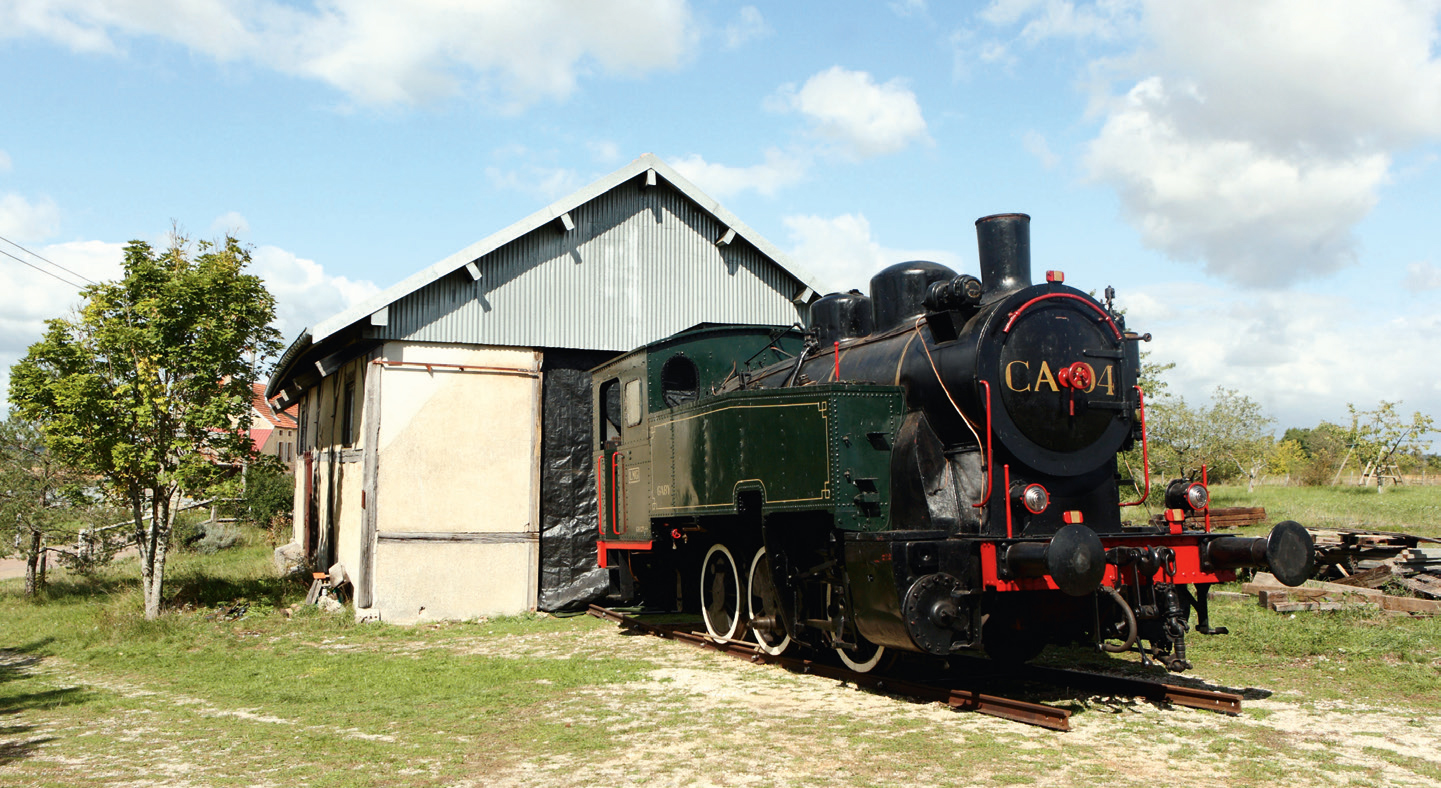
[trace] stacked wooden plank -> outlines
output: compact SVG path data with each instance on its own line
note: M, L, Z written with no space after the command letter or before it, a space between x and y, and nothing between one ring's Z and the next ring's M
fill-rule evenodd
M1242 585L1243 592L1256 595L1262 607L1284 613L1307 611L1337 610L1355 607L1371 607L1400 614L1431 615L1441 613L1441 600L1436 600L1390 595L1381 590L1362 586L1323 582L1312 580L1297 588L1286 587L1268 573L1258 573L1253 582Z
M1210 519L1212 530L1248 526L1266 522L1267 515L1264 507L1215 507L1210 510ZM1206 512L1190 512L1185 521L1185 528L1204 528ZM1150 524L1157 527L1166 525L1164 514L1158 514L1150 517Z

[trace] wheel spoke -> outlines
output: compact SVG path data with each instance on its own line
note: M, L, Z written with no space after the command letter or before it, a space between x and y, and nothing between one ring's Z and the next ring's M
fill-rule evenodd
M763 651L772 655L780 655L791 645L791 639L783 623L779 597L771 571L770 558L763 547L752 561L749 574L749 588L748 599L753 638Z
M716 544L711 547L702 563L701 576L701 607L708 634L717 639L736 639L743 636L742 615L743 605L741 579L733 554L724 544Z

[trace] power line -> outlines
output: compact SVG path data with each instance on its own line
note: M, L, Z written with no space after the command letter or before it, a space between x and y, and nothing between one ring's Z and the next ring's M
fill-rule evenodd
M50 265L60 269L91 284L98 284L94 281L80 273L54 262L23 246L0 235L0 241L3 241Z
M39 267L0 248L0 253L37 271L53 278L79 290L83 289L84 285L77 284L66 279L55 273Z

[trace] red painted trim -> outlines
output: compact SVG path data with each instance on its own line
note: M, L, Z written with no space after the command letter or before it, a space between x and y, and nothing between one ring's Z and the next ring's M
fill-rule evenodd
M1122 339L1122 334L1112 318L1105 310L1087 297L1072 293L1049 293L1029 300L1019 307L1016 311L1012 312L1008 321L1003 329L1003 333L1008 333L1021 313L1037 302L1053 298L1061 298L1079 301L1099 314L1112 329L1118 341Z
M986 466L986 484L984 496L979 503L973 504L973 508L980 508L986 505L989 500L992 491L993 481L992 469L993 465L992 442L992 420L991 389L988 381L982 380L978 382L985 388L986 431L986 451L984 459Z
M1231 570L1208 572L1201 569L1199 540L1192 537L1163 536L1141 540L1133 538L1102 539L1103 548L1122 546L1167 546L1175 550L1177 572L1174 578L1168 576L1159 568L1151 578L1152 582L1171 582L1182 584L1229 582L1235 579L1235 572ZM1050 576L1006 580L1000 578L997 556L997 543L984 541L980 546L983 589L1001 592L1060 590ZM1132 566L1123 572L1113 565L1107 565L1101 584L1115 588L1134 584L1136 580Z
M607 550L621 550L648 551L653 549L653 541L609 541L607 544Z
M1146 501L1150 492L1150 479L1148 453L1148 436L1144 397L1144 392L1138 384L1134 388L1138 396L1138 406L1140 414L1142 430L1143 473L1144 481L1144 491L1142 495L1137 501L1120 503L1120 506L1125 507L1140 505Z
M1203 464L1202 469L1202 485L1207 491L1207 505L1205 509L1205 532L1211 532L1211 514L1210 510L1207 466Z
M1004 475L1005 501L1007 538L1013 538L1012 507L1010 499L1010 488L1009 465L1007 464L1003 466Z
M840 363L839 342L838 340L834 342L834 368L833 381L839 381L840 377Z

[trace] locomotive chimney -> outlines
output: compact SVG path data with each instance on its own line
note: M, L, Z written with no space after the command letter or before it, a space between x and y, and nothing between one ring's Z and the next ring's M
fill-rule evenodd
M987 216L976 220L979 255L979 264L983 288L983 302L988 302L1031 284L1030 268L1029 215L1012 213Z

